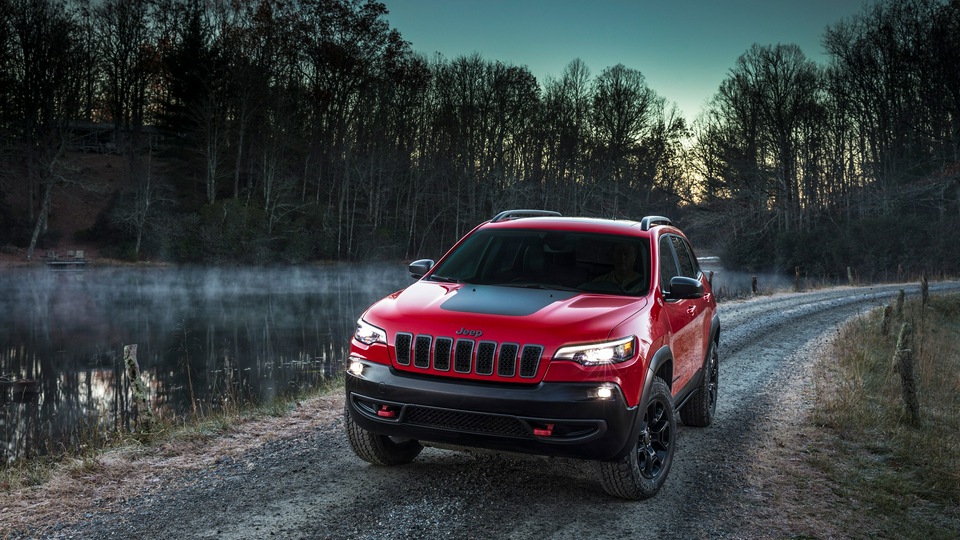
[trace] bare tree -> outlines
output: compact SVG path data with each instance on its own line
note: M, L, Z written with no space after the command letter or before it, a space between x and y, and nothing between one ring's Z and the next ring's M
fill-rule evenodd
M845 87L847 108L844 112L856 128L859 148L854 166L865 174L867 182L860 205L874 215L898 212L904 206L914 206L926 196L915 189L919 180L942 167L945 160L956 161L959 136L947 107L956 108L956 86L957 56L951 44L957 40L948 30L957 26L958 8L933 0L907 0L898 2L889 1L872 4L862 14L829 27L824 42L836 65L832 75Z
M594 169L594 180L605 184L605 195L601 201L604 212L612 216L619 216L625 209L621 209L621 198L633 187L649 190L652 186L630 186L633 181L640 180L633 174L638 164L637 152L652 123L653 111L662 99L646 85L645 77L638 71L619 64L603 71L596 79L594 84L592 124L596 139L593 161L596 165Z
M153 165L152 152L148 152L143 168L138 175L142 180L133 191L123 205L115 210L114 219L117 224L131 232L136 237L134 252L135 256L139 258L144 234L159 224L158 206L172 203L167 186L155 179Z
M701 157L714 169L717 157L722 161L722 172L711 170L711 176L723 185L714 185L726 195L743 201L755 217L763 216L769 208L775 208L780 230L790 229L800 222L801 206L801 179L805 172L799 167L804 161L804 136L811 134L806 128L816 111L819 94L819 78L816 66L805 59L799 48L793 45L778 45L774 47L754 45L749 51L740 57L712 103L702 134L710 138L699 140Z
M155 76L155 60L152 55L156 38L151 31L150 3L146 0L106 0L92 8L98 55L101 61L102 91L107 117L114 125L123 154L132 156L140 149L139 138L143 125L149 98L149 88Z
M78 180L72 168L64 158L70 120L76 117L81 101L82 66L87 62L73 37L79 32L73 13L61 2L39 0L17 0L12 3L11 19L12 37L10 70L15 77L12 114L20 120L15 130L15 140L22 152L30 196L30 216L36 220L26 256L31 258L41 233L46 231L53 192L58 185Z
M587 171L586 159L591 143L591 134L589 122L591 110L590 70L582 60L576 58L567 65L559 79L547 81L544 92L542 117L542 137L544 146L546 174L544 188L543 206L547 208L559 208L578 214L584 213L584 190ZM551 189L556 193L551 196Z

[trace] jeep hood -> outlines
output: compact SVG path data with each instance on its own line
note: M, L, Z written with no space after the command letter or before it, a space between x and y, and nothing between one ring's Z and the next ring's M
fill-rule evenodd
M454 284L421 281L374 304L364 315L365 320L386 329L391 343L396 332L456 337L461 336L493 341L542 344L549 352L564 343L597 341L610 337L611 330L647 305L646 298L553 290L484 285Z

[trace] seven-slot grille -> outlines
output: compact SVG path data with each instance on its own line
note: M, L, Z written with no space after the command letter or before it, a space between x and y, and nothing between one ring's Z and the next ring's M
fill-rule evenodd
M452 371L456 373L512 378L519 374L520 378L532 378L536 376L544 347L537 345L520 345L516 343L499 343L487 340L476 340L465 338L437 337L400 332L395 337L396 360L399 365L425 369L431 368L431 355L433 369L437 371Z

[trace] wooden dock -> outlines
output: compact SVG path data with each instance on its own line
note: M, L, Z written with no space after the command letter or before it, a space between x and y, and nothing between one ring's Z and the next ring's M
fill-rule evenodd
M56 269L81 269L87 266L90 261L86 259L82 250L68 251L65 257L61 257L56 251L51 251L46 254L45 260L45 264L49 267Z

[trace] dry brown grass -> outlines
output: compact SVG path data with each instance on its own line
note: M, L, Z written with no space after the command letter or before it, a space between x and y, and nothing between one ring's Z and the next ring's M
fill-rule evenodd
M960 296L933 297L924 309L917 301L907 303L903 319L895 322L886 336L880 333L882 313L880 309L850 323L836 339L831 353L818 362L813 423L820 429L818 449L808 457L808 463L824 475L832 492L856 509L868 528L850 530L872 535L901 538L957 538L960 534ZM903 322L909 322L914 329L913 353L920 405L920 423L914 422L906 412L900 378L892 365L897 336ZM845 507L835 510L838 519L852 520Z
M842 539L853 538L960 539L960 383L960 297L934 298L923 313L917 303L908 304L905 318L914 323L922 426L911 425L903 404L899 376L892 368L896 334L880 335L881 311L872 312L849 323L834 335L796 354L816 357L810 376L803 376L804 383L785 389L781 403L802 403L797 409L786 406L774 409L765 423L770 429L756 442L739 506L725 510L744 525L742 538Z

